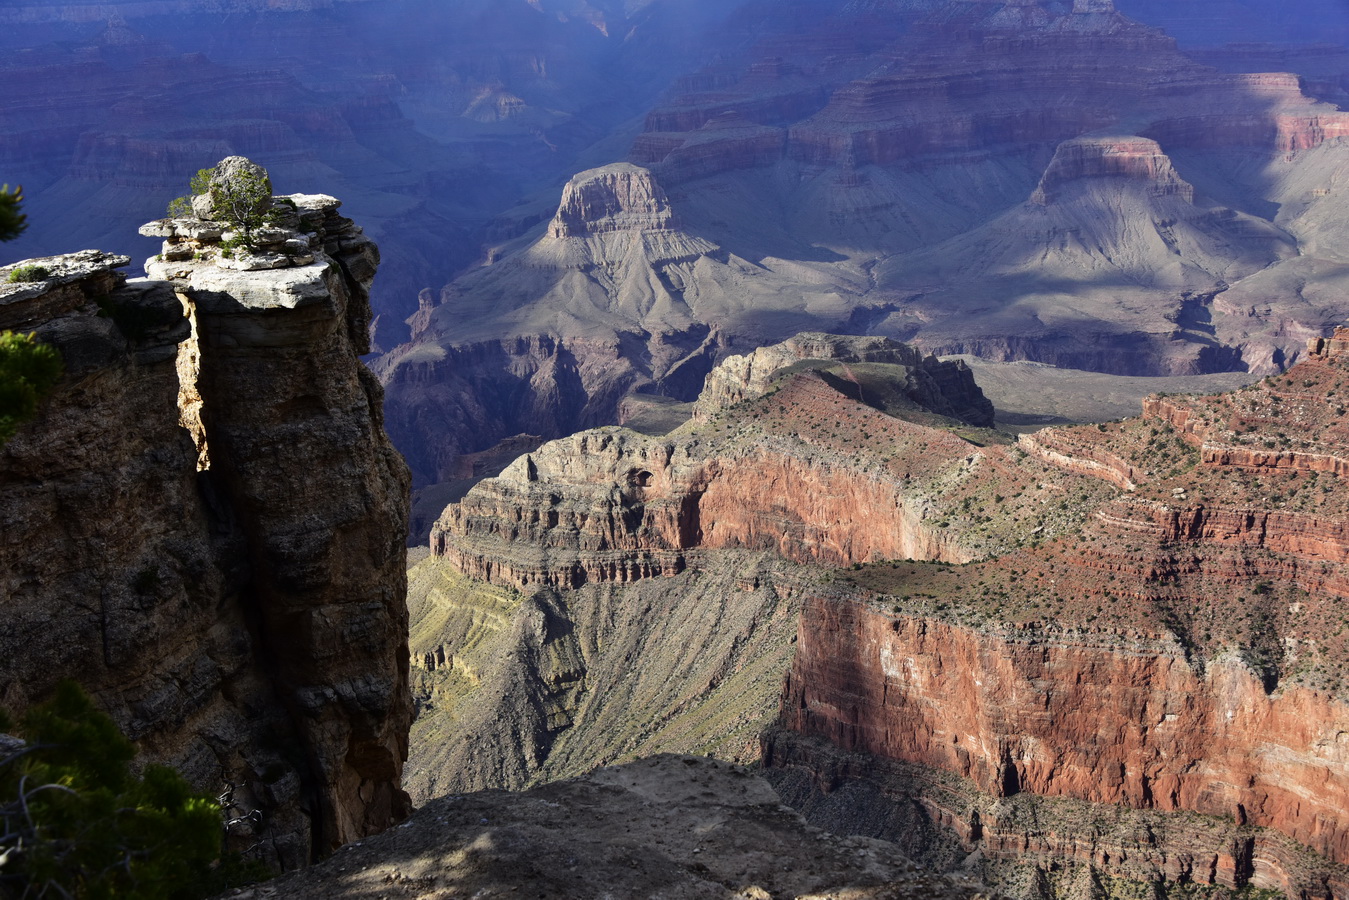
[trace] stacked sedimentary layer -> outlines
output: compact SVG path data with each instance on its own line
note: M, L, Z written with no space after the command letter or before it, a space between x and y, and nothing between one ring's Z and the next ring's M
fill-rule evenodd
M701 422L715 422L720 410L736 403L735 428L717 424L710 434L648 438L620 428L598 429L553 442L514 461L500 476L480 483L464 500L447 508L432 532L431 549L477 579L518 586L572 587L591 581L626 581L683 571L690 550L727 548L772 551L794 562L834 565L882 558L911 557L965 560L977 555L980 538L954 539L936 525L944 480L955 477L946 467L968 444L952 434L912 425L856 400L878 398L884 387L912 406L914 413L955 424L930 410L961 410L982 425L991 410L963 364L941 362L887 340L814 334L726 362L713 373L699 402ZM869 473L860 473L855 449L847 446L855 429L874 445L890 440L923 453L937 446L927 492L910 491L908 483L926 464L896 454ZM758 402L768 418L740 431L745 404ZM808 421L805 434L793 434L793 419Z
M0 704L16 710L45 697L59 677L75 676L133 737L147 757L177 765L205 790L233 783L239 810L264 813L248 843L260 842L281 863L290 867L387 826L408 812L400 784L408 724L404 542L408 475L380 427L381 388L356 358L367 349L368 286L378 260L375 249L327 198L296 198L297 208L311 219L308 263L255 271L223 270L208 259L150 261L151 280L128 283L115 269L127 260L90 253L42 261L53 276L38 284L0 287L0 327L35 331L62 354L66 374L39 414L0 451L0 596L7 622L0 649ZM205 242L219 224L176 219L155 228Z
M1028 499L1005 503L1009 515L1025 516L1016 535L971 534L966 543L952 539L951 523L964 521L971 445L953 433L993 434L934 414L908 395L934 389L945 404L976 410L985 402L963 367L941 364L886 340L813 334L720 368L704 397L705 419L662 439L608 427L557 441L519 459L500 477L484 481L443 515L433 537L433 555L415 568L410 599L418 713L407 782L417 798L496 785L518 787L585 772L598 761L620 761L655 752L699 752L749 762L758 756L757 734L773 719L803 590L815 579L810 569L781 559L830 565L898 555L964 559L981 554L986 540L1004 547L1065 526L1071 516ZM1053 470L1034 464L1018 475L1004 446L995 464L1024 489ZM922 417L948 430L919 427L857 400L859 392L870 402ZM747 381L742 363L758 373Z
M969 866L1016 896L1040 896L1104 885L1105 896L1126 896L1138 883L1187 880L1228 889L1265 888L1307 898L1337 896L1349 885L1349 836L1342 813L1349 803L1349 632L1341 609L1349 594L1349 507L1335 460L1342 454L1340 401L1349 389L1349 331L1313 342L1307 363L1226 396L1152 398L1140 420L1042 432L1016 441L934 420L904 421L863 402L881 396L869 362L801 361L814 352L786 353L772 377L756 377L751 356L709 379L708 414L666 438L651 439L614 429L585 433L528 455L445 512L432 549L466 573L507 587L565 589L582 584L671 583L739 548L771 552L801 563L849 566L797 591L802 611L778 729L764 745L776 782L830 824L892 838L922 835L934 865ZM473 658L473 649L437 647L451 667ZM601 650L576 637L584 669ZM829 344L807 335L800 347ZM482 691L504 684L495 673Z
M838 761L791 734L821 737L841 749L953 774L976 795L996 799L1028 794L1133 809L1137 828L1158 811L1205 816L1122 854L1107 831L1093 832L1072 846L1073 818L1048 816L1017 837L1010 814L990 824L991 799L956 809L911 777L894 794L930 804L932 816L957 826L963 850L1009 861L1032 845L1059 844L1057 853L1105 872L1137 876L1139 856L1163 876L1232 887L1254 886L1306 897L1339 896L1349 887L1349 792L1349 643L1342 608L1349 596L1349 513L1336 460L1343 456L1341 399L1349 386L1343 330L1312 345L1309 359L1286 374L1225 396L1152 398L1143 419L1097 428L1044 432L1021 442L1032 457L1056 466L1070 503L1085 480L1112 485L1118 493L1093 508L1079 533L960 569L903 563L867 568L805 601L795 659L783 698L783 732L771 741L773 759L782 766L829 771Z

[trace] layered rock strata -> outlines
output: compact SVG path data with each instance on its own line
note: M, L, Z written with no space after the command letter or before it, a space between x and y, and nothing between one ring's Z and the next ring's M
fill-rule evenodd
M62 353L66 374L37 417L0 451L0 506L6 631L0 661L0 703L17 710L44 697L59 677L74 675L132 736L147 757L176 765L204 790L232 783L239 808L264 814L253 837L274 862L293 867L398 821L409 811L400 783L409 723L404 583L407 471L380 428L381 390L356 357L367 349L368 289L378 254L328 198L291 200L312 219L304 264L254 271L222 270L207 246L221 225L186 219L153 226L172 241L199 241L195 259L150 261L151 280L128 282L114 270L127 260L86 253L43 262L55 275L39 285L0 287L0 326L32 330Z
M1349 117L1303 93L1295 74L1218 73L1183 56L1166 34L1121 15L1112 4L970 2L814 5L777 18L750 7L733 20L747 31L745 49L683 79L647 119L625 162L579 173L555 210L536 209L533 230L491 248L484 266L465 272L417 317L414 339L384 361L393 426L402 444L438 448L412 463L420 484L443 481L457 453L473 453L520 433L564 434L526 426L517 411L528 408L562 429L613 423L624 394L645 390L688 402L713 364L806 330L885 335L939 354L962 353L1121 374L1189 375L1232 371L1274 372L1298 358L1303 341L1347 314L1333 286L1340 270L1338 180ZM1266 175L1254 180L1236 155L1262 159ZM442 437L463 419L476 439ZM498 393L473 386L500 380L512 388Z
M720 434L722 423L709 435L648 438L620 428L597 429L554 442L521 457L447 509L432 531L431 551L477 579L520 587L574 587L589 581L627 581L682 572L692 549L770 550L794 562L836 565L885 558L936 558L962 562L977 554L972 545L953 540L935 525L939 472L954 463L969 445L953 435L912 425L853 398L879 403L882 397L899 396L910 415L955 424L932 411L959 409L980 423L991 411L963 364L943 363L888 340L808 334L747 357L732 357L714 371L698 403L700 423L707 425L731 404L741 404L727 420L743 423L747 401L755 401L785 428L793 416L809 417L811 430L802 437L770 425L768 432ZM932 494L908 491L916 466L898 456L862 478L852 451L833 445L841 425L848 443L855 428L872 440L922 448L931 455Z
M778 728L764 745L779 784L829 826L913 841L933 865L975 870L1016 897L1126 896L1143 889L1179 896L1187 882L1229 892L1267 889L1306 899L1338 896L1349 885L1343 821L1349 646L1341 608L1349 592L1349 507L1334 470L1204 453L1212 442L1332 456L1339 452L1337 403L1349 386L1341 333L1313 342L1308 363L1227 395L1153 398L1143 419L1043 432L1014 442L910 411L906 422L859 401L880 397L871 362L801 361L816 352L784 349L775 373L756 373L749 356L709 380L708 415L659 440L607 428L548 445L477 488L441 519L434 548L441 561L507 588L571 603L579 590L632 599L727 564L727 555L752 548L810 565L848 565L792 592L802 610ZM433 663L483 678L476 689L492 711L519 708L501 673L487 674L470 642L433 646ZM527 667L557 713L592 703L597 684ZM591 671L606 643L580 637L578 674ZM553 747L566 744L576 721L558 715ZM543 646L570 639L561 624L541 629ZM825 347L830 339L805 335L799 347Z
M1036 541L1080 522L1050 482L1055 469L1020 455L1007 438L926 411L906 395L914 371L896 362L841 361L865 357L923 364L922 354L886 341L814 334L755 357L757 364L779 359L775 378L737 379L740 363L731 359L704 396L706 411L733 394L737 401L660 439L608 427L549 443L479 485L445 511L433 534L432 555L414 570L414 683L419 704L408 784L419 797L492 785L522 786L651 752L701 752L749 762L757 756L757 733L772 720L802 598L816 577L809 567L913 556L958 561ZM947 394L943 401L977 409L982 398L976 390ZM867 400L930 424L902 420L858 400L859 388ZM991 443L985 455L959 434Z
M959 833L957 856L973 853L1014 863L1028 848L1110 877L1132 878L1151 867L1154 877L1320 898L1349 891L1349 835L1342 817L1349 780L1347 646L1341 607L1349 595L1349 514L1335 467L1312 464L1339 454L1337 402L1349 381L1339 334L1313 343L1311 358L1283 375L1227 395L1148 400L1146 418L1097 428L1044 432L1021 444L1035 457L1061 469L1066 494L1086 479L1116 486L1116 495L1094 507L1080 532L958 570L910 563L871 567L807 598L780 720L790 733L823 738L840 749L956 776L975 799L957 814L930 784L941 776L909 776L894 809L921 802L930 822L945 822ZM1168 811L1174 824L1132 849L1108 846L1115 838L1098 831L1085 843L1039 830L1008 834L1014 816L988 822L1000 803L1028 794L1108 806L1132 810L1121 821L1141 826ZM786 732L772 739L772 756L791 767L816 754L826 793L844 785L823 775L837 763ZM821 793L807 801L840 813ZM1066 818L1049 830L1074 828Z
M1229 817L1168 813L1023 793L1001 797L982 792L971 781L940 770L843 750L823 739L772 728L764 737L765 775L787 802L814 824L839 833L885 833L918 861L937 870L956 867L1009 896L1127 898L1140 896L1182 897L1198 892L1218 896L1269 893L1284 896L1283 886L1290 883L1305 885L1302 896L1320 899L1339 895L1344 871L1278 832L1240 823Z

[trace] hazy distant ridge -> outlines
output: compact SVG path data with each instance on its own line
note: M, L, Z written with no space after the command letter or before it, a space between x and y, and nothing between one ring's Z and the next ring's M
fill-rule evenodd
M369 0L106 0L98 3L30 3L16 8L0 10L0 24L33 24L55 22L79 23L104 21L120 17L137 17L191 13L218 13L264 11L308 11L333 7L335 3L352 2L369 2Z

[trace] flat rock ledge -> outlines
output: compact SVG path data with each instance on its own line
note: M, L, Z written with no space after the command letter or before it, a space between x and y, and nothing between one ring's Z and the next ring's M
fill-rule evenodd
M519 793L493 791L445 797L428 804L391 832L345 847L326 862L270 883L233 892L235 900L356 898L545 897L554 900L613 897L677 900L786 900L987 900L992 896L973 883L927 873L903 856L893 844L868 838L840 837L807 825L797 812L785 806L767 782L743 767L702 757L663 755L624 765L601 768L580 779L557 782Z

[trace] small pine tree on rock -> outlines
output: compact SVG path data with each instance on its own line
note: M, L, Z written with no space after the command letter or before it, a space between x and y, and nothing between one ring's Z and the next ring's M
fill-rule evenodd
M201 897L219 886L211 884L212 866L221 856L222 836L220 808L212 798L195 793L178 773L164 766L148 765L139 777L130 771L135 748L74 682L63 682L50 702L34 708L23 719L24 744L0 749L0 898L64 898L78 900L173 900Z
M231 156L211 168L199 170L190 183L191 194L174 200L169 206L168 213L172 218L194 215L201 219L225 223L236 233L234 244L252 252L257 246L257 231L276 221L271 182L266 169L243 156Z
M11 191L7 183L0 187L0 242L11 241L18 237L26 228L26 216L21 212L22 188L18 187Z

